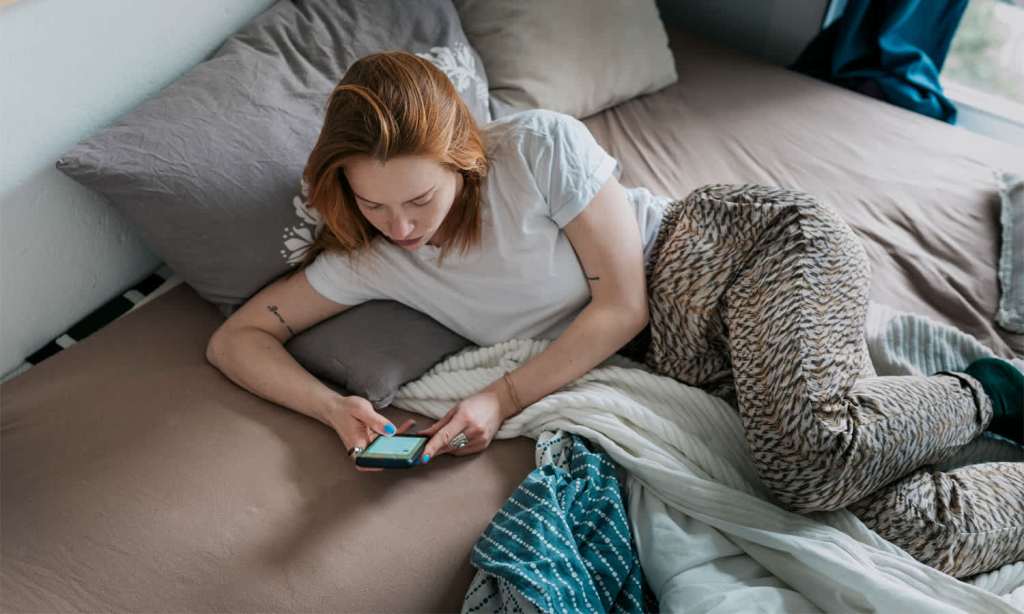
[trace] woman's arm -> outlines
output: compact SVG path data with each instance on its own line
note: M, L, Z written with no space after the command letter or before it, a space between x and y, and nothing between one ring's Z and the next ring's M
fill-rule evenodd
M510 376L520 401L525 405L531 404L580 377L620 349L642 330L648 321L648 310L642 241L635 215L619 182L613 176L604 185L585 209L563 229L576 252L590 287L592 299L566 330L543 352L516 369ZM490 387L497 388L505 385L500 379Z
M648 306L641 236L635 215L620 184L614 177L607 181L584 210L563 228L578 257L591 289L591 301L560 336L543 351L509 374L519 402L527 406L580 377L617 351L639 333L648 322ZM459 455L472 454L486 448L504 420L519 412L505 382L499 379L479 393L459 403L444 417L422 433L433 436L425 449L428 457L449 452ZM470 438L470 445L457 451L450 450L445 444L461 431Z
M273 282L252 297L226 320L212 335L207 347L207 359L236 384L261 397L329 424L329 417L340 396L304 369L282 345L294 336L323 320L346 310L348 306L335 303L321 296L309 284L303 271Z
M323 297L310 285L303 271L274 282L251 298L212 335L207 348L207 360L219 369L233 382L261 397L314 418L331 427L338 433L346 450L356 447L364 448L377 436L403 433L412 426L412 421L407 421L397 428L375 410L369 400L356 396L343 396L324 384L301 366L283 346L287 340L311 326L348 308ZM380 471L380 469L356 467L360 471Z

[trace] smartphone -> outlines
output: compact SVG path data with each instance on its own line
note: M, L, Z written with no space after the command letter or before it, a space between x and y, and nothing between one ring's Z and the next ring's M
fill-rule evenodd
M391 437L379 436L361 453L355 459L356 464L362 467L387 468L391 469L400 468L409 468L419 463L424 448L430 437L417 435L396 435Z

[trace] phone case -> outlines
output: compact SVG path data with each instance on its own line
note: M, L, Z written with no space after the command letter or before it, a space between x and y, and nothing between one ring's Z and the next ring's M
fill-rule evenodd
M363 467L381 468L390 469L406 469L418 465L424 448L429 438L423 437L421 443L417 446L416 451L412 458L407 460L399 459L376 458L357 456L355 460L356 465Z

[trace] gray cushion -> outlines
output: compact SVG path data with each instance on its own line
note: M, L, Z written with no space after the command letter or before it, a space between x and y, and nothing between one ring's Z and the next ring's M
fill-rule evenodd
M446 356L471 345L470 341L454 333L432 318L394 301L371 301L351 308L343 313L301 333L286 344L288 351L314 375L339 385L343 394L356 394L369 400L378 410L390 405L397 390L403 384L417 378Z
M491 91L492 113L500 117L521 109L545 108L584 118L640 95L656 91L678 80L669 43L655 0L455 0L463 27L471 43L484 59Z
M483 66L468 43L451 0L280 1L273 6L231 37L210 57L155 96L65 153L56 164L65 174L102 194L137 228L155 252L198 293L228 314L263 286L292 268L322 225L305 207L300 192L300 174L318 135L329 93L351 63L367 53L400 48L424 55L447 73L480 123L489 121L487 84ZM388 403L395 389L468 341L403 305L374 302L311 328L288 345L305 368L381 405Z
M1017 333L1024 333L1024 177L1011 173L1002 173L999 189L1001 205L1001 242L998 273L999 277L1000 296L996 322L1006 330Z

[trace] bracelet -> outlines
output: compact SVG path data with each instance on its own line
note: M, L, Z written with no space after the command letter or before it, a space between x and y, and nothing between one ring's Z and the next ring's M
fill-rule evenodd
M507 372L503 375L503 379L508 389L511 398L517 412L523 411L523 405L520 401L510 378L509 373L511 372Z

